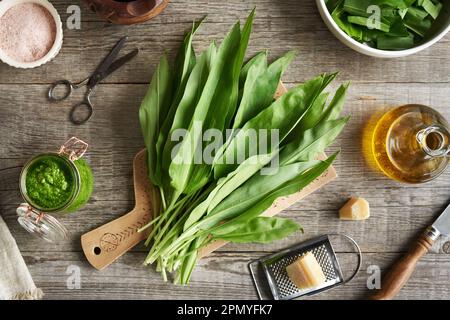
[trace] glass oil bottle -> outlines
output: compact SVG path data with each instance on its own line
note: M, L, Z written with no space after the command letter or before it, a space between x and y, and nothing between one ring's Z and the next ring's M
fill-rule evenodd
M372 163L388 177L397 181L407 183L421 183L429 181L440 175L446 168L450 160L450 126L443 116L431 108L424 105L408 104L389 111L380 117L372 124L370 129L366 129L364 143L369 145L364 146L365 153L368 153Z

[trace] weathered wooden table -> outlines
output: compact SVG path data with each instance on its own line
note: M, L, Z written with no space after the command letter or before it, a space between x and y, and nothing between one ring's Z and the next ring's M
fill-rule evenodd
M77 2L82 8L82 30L65 30L64 48L54 61L35 70L18 70L0 64L0 211L15 237L37 285L42 288L48 299L104 299L108 298L165 299L187 298L210 299L255 299L256 295L247 270L247 263L252 259L314 236L332 232L341 232L353 236L360 244L364 253L363 267L353 282L315 297L326 299L350 299L366 297L369 291L366 286L368 266L377 265L383 270L406 250L409 242L425 228L450 200L450 170L434 181L423 185L400 185L369 169L362 155L362 130L372 113L385 107L409 103L421 103L434 107L450 119L450 36L422 53L402 59L382 60L363 56L345 47L327 30L320 17L313 1L281 0L277 1L205 0L173 0L162 15L145 24L126 27L108 25L89 12L80 1L52 0L65 22L67 6ZM143 146L137 115L139 106L157 62L163 52L177 48L192 21L207 14L208 18L197 37L196 46L203 49L213 39L220 39L237 18L244 19L254 6L258 9L249 54L268 48L274 58L290 48L298 51L298 57L284 78L288 86L305 80L325 71L340 71L339 81L352 80L346 110L353 118L332 150L341 148L342 152L335 164L339 178L282 214L296 220L304 226L304 236L298 233L282 241L267 245L228 245L200 262L189 287L176 287L170 283L164 283L154 269L141 266L146 253L143 247L136 248L102 272L94 270L86 261L80 247L80 235L129 211L133 207L132 158ZM71 232L70 242L49 245L31 237L16 222L15 207L21 201L18 186L18 175L24 162L37 153L56 149L67 137L75 135L90 143L89 160L93 167L95 178L95 194L84 210L61 219ZM51 82L62 78L80 80L89 75L115 42L123 35L129 35L128 48L140 47L141 51L138 57L100 85L94 99L96 110L93 118L87 125L75 126L68 121L68 110L77 97L60 104L48 103L45 92ZM450 249L445 250L446 239L442 239L420 263L414 276L398 298L450 299ZM337 210L352 194L364 197L371 203L372 217L365 222L343 222L338 219ZM351 269L356 260L349 248L337 246L343 268ZM80 268L81 289L73 288L70 276Z

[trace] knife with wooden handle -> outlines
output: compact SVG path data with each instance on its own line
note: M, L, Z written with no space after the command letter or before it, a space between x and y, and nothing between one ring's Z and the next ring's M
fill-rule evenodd
M413 273L418 262L429 250L437 239L442 235L445 236L450 236L450 204L434 223L432 226L428 227L425 231L413 244L405 256L395 263L383 279L381 284L381 288L377 293L369 298L373 300L389 300L395 297L407 282Z

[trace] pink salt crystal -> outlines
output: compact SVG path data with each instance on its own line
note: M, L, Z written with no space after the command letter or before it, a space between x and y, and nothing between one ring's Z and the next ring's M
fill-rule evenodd
M5 13L0 19L0 49L13 60L20 62L32 62L40 59L46 55L53 46L56 36L56 25L53 17L47 9L40 5L35 3L24 3L13 6L9 9Z

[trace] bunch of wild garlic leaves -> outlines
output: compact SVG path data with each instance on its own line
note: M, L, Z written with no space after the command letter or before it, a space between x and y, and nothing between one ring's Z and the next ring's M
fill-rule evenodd
M139 117L148 154L148 167L150 182L154 187L153 202L156 218L142 229L153 226L145 245L153 243L144 264L157 263L157 268L167 280L167 272L175 272L174 283L188 284L198 257L197 250L218 239L239 243L250 242L266 243L283 238L300 228L296 223L288 219L260 216L278 197L296 193L322 174L335 159L336 153L323 161L316 160L318 154L334 141L349 119L338 116L342 109L348 84L341 85L329 104L325 88L337 74L323 74L291 89L274 102L274 96L282 75L295 56L290 51L269 65L266 52L261 52L244 64L244 58L251 33L254 16L253 10L242 29L237 22L218 46L213 42L200 56L196 56L192 44L193 38L201 23L196 23L186 36L172 67L165 55L161 58L139 112ZM195 127L200 122L203 131L210 129L218 130L224 136L224 143L214 150L213 162L194 162L195 152L209 147ZM257 132L277 131L276 142L265 148L257 148L269 138L256 135L257 142L248 140L250 131ZM181 142L172 137L180 129L184 129L185 134ZM273 164L276 158L277 166L270 175L262 171ZM245 155L241 162L231 160L238 154Z

